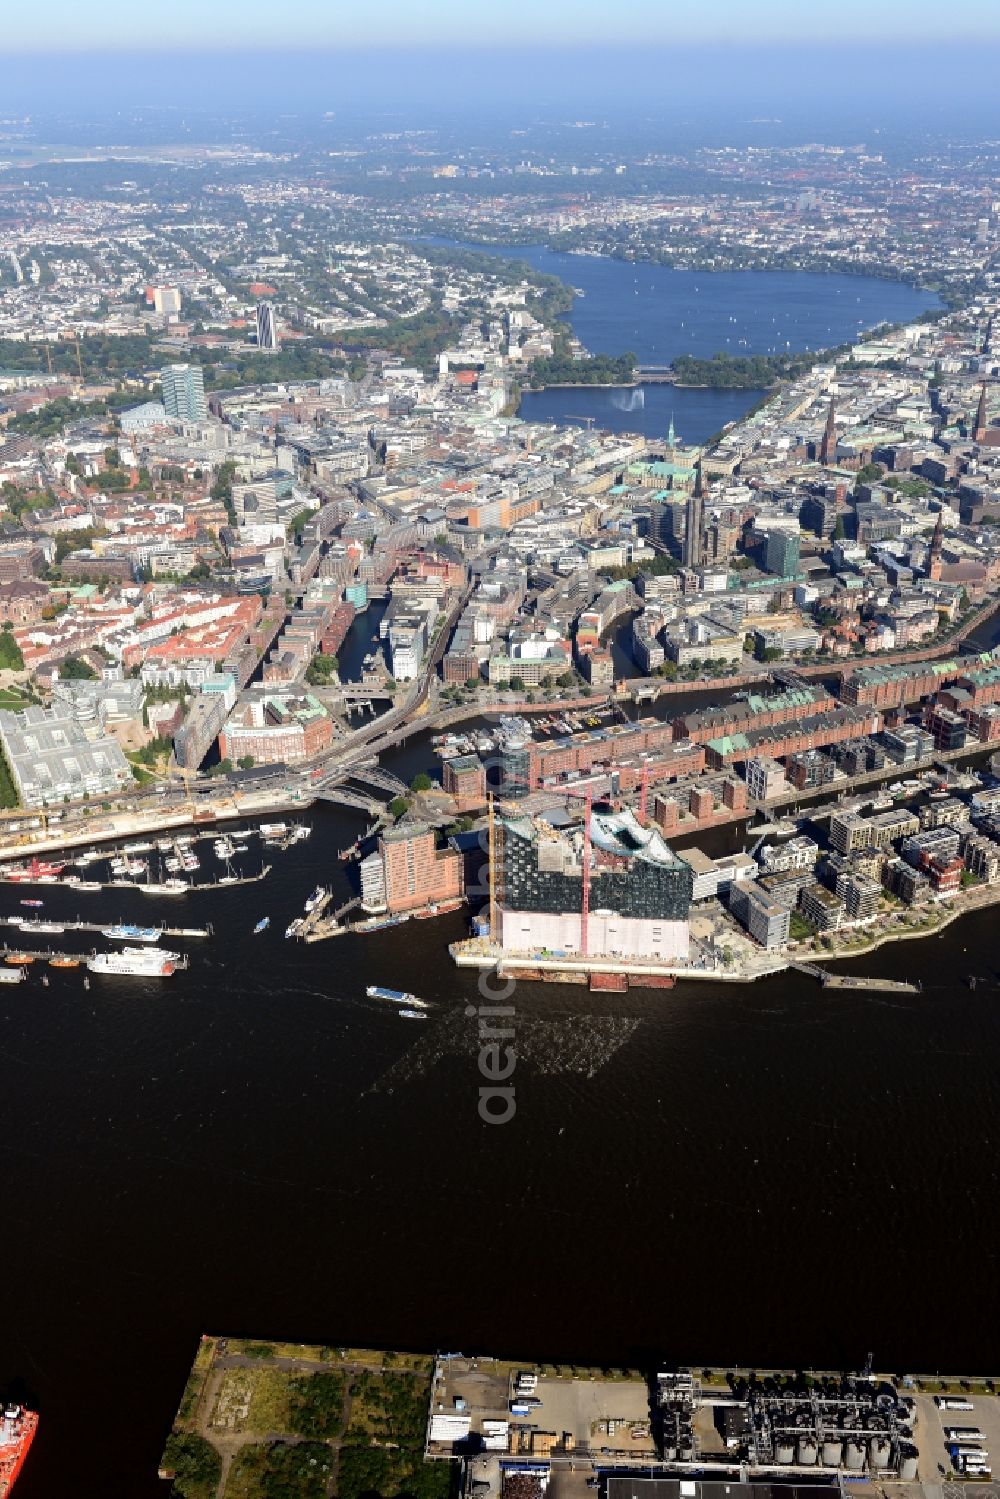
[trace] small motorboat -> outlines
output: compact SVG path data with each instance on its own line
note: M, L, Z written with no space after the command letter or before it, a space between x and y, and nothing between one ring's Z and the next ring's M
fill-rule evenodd
M253 929L253 934L259 934L266 930L270 924L270 916L263 916L256 924Z

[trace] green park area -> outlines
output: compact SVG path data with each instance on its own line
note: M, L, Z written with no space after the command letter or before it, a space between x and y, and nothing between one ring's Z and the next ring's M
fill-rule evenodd
M429 1356L206 1337L202 1340L164 1451L160 1475L173 1479L173 1493L183 1499L374 1499L448 1499L453 1478L450 1463L424 1463L423 1450L433 1360Z

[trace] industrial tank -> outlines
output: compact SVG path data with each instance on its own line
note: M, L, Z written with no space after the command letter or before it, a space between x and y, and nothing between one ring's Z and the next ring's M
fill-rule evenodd
M827 1439L823 1442L822 1451L822 1462L825 1467L840 1467L843 1457L843 1444L838 1440Z
M885 1470L889 1465L891 1449L889 1441L884 1436L873 1436L870 1442L870 1464L872 1469L878 1471Z
M801 1438L798 1443L798 1461L800 1465L807 1466L813 1465L817 1462L818 1450L816 1442L811 1438Z
M859 1471L864 1468L865 1455L864 1448L857 1439L850 1439L847 1443L846 1449L845 1464L848 1470Z
M899 1469L899 1474L901 1482L915 1482L917 1477L917 1453L915 1449L907 1448L901 1453Z
M794 1457L794 1448L791 1442L783 1440L778 1442L775 1449L775 1458L778 1463L787 1464L792 1464Z

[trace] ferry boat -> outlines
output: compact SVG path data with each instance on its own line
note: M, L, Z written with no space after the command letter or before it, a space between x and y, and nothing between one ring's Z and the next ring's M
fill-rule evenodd
M22 1405L8 1402L4 1407L0 1419L0 1496L4 1499L10 1494L22 1469L37 1430L39 1417L37 1413L29 1410Z
M305 903L305 911L308 913L316 909L325 896L326 892L322 886L317 885L314 891L307 899Z
M0 984L15 984L23 981L27 977L23 967L0 967Z
M4 958L4 963L12 967L24 967L34 962L34 957L26 953L9 953Z
M259 830L260 836L266 840L272 841L280 839L286 835L288 830L286 823L281 822L279 823L261 823Z
M35 920L21 919L15 923L22 933L53 935L63 935L66 929L65 925L52 922L43 922Z
M28 865L16 866L8 869L4 877L9 881L20 883L30 883L35 882L50 883L56 881L66 867L64 862L55 863L33 858Z
M303 824L296 824L293 828L290 835L292 843L304 841L310 837L312 829L311 826Z
M57 968L72 969L76 968L80 966L80 959L69 956L56 956L49 959L49 966Z
M225 860L231 858L235 850L232 839L227 835L223 835L213 842L213 850L217 858Z
M41 899L21 899L19 904L26 907L36 908L40 908L45 904Z
M259 934L268 929L270 922L270 916L263 916L256 924L253 929L253 934Z
M428 1015L425 1011L410 1009L406 1008L398 1011L399 1017L409 1020L423 1021L428 1019Z
M90 892L99 891L103 888L100 882L96 881L87 881L78 879L71 882L75 890L79 891Z
M371 985L366 988L366 995L371 998L382 999L414 1009L423 1011L427 1009L426 1003L413 994L407 991L400 991L377 985Z
M157 943L161 935L161 929L153 927L143 927L131 924L118 924L102 929L101 933L106 939L118 941L138 941L144 943Z
M166 977L173 975L180 954L159 949L126 947L120 951L93 954L86 962L89 972L120 976Z

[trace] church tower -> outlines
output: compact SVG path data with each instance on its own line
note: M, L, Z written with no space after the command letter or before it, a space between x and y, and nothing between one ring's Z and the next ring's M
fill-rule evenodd
M930 546L928 566L928 577L933 581L940 581L942 572L943 518L943 513L939 511Z
M984 381L981 388L973 431L973 440L978 443L984 442L988 423L986 397L987 386Z
M835 399L831 397L825 428L820 448L819 458L821 465L830 466L835 459L837 442L835 418Z

